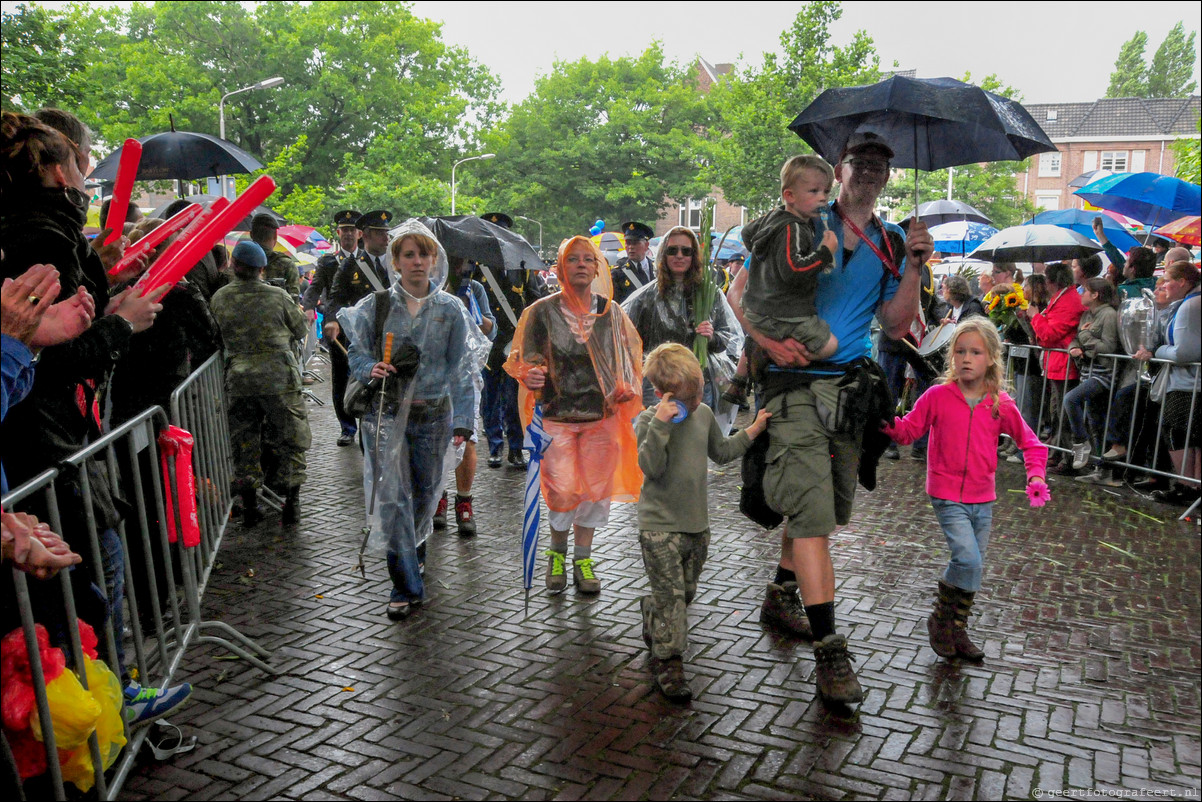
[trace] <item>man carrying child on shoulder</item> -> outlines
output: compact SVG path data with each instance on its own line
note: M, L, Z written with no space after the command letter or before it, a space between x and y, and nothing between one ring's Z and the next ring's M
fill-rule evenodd
M710 408L701 404L703 373L691 350L677 343L664 343L648 355L643 372L660 400L656 407L642 412L635 423L639 465L645 477L638 504L639 537L651 592L642 598L643 636L651 652L650 668L660 690L670 699L687 700L693 695L683 672L683 654L687 641L687 606L695 596L698 579L706 559L710 537L707 504L707 457L722 464L740 457L749 447L752 440L766 429L769 413L761 410L753 423L744 431L725 437Z

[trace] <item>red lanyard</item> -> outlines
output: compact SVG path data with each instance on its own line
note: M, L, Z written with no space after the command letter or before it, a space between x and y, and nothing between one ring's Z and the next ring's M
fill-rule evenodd
M884 227L874 215L872 219L876 222L882 233L882 238L888 253L887 257L877 245L870 240L856 224L845 216L837 202L834 205L834 210L839 217L863 242L867 244L882 264L892 275L896 279L900 279L900 272L895 261L889 236Z

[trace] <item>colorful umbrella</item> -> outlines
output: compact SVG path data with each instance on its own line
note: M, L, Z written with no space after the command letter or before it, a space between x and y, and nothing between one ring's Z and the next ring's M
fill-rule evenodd
M1202 214L1202 186L1173 177L1149 172L1135 173L1118 173L1094 182L1073 193L1096 206L1115 211L1156 227L1184 217Z
M1202 218L1197 215L1181 218L1159 228L1154 232L1158 235L1163 236L1185 245L1196 247L1202 244L1200 237L1200 222Z
M529 444L523 447L530 452L524 499L524 516L522 540L523 585L526 592L527 613L529 595L538 558L538 548L540 517L541 485L541 460L552 439L548 436L543 428L541 402L536 402L530 424L526 428Z
M1140 244L1120 223L1107 214L1092 213L1077 209L1062 209L1041 212L1024 225L1052 225L1071 230L1095 240L1095 235L1092 228L1094 219L1099 218L1103 221L1103 228L1106 238L1123 253Z
M599 250L606 251L620 251L625 249L625 240L623 235L618 232L603 232L592 237L592 241L596 244Z
M277 237L286 241L297 249L310 245L315 245L319 250L333 247L317 229L307 226L301 225L288 225L280 227L277 231Z
M1009 226L988 239L971 254L971 258L994 262L1046 262L1087 257L1102 250L1097 243L1072 230L1052 225L1038 225Z

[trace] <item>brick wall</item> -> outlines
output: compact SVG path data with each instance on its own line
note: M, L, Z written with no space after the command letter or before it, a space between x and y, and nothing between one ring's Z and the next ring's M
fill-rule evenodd
M1061 164L1058 176L1040 176L1040 156L1033 156L1028 173L1017 175L1020 189L1025 188L1025 194L1038 206L1042 198L1054 196L1058 201L1057 208L1081 208L1081 200L1073 195L1067 184L1082 173L1092 170L1102 169L1102 152L1126 152L1128 165L1121 171L1138 172L1154 172L1172 176L1175 170L1175 158L1170 141L1134 139L1111 142L1056 142L1060 153ZM1142 167L1137 163L1135 153L1143 150L1144 160Z

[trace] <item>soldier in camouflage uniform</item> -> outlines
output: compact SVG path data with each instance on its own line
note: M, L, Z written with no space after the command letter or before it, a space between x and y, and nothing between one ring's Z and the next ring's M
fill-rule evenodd
M306 477L306 457L311 441L306 405L301 394L301 372L295 345L307 333L307 318L287 292L259 280L268 260L260 246L247 240L236 245L232 254L234 281L214 294L211 307L224 339L226 393L235 481L243 497L245 525L250 526L261 520L255 493L263 481L262 457L268 457L267 485L286 497L281 523L288 526L300 520L299 491Z
M263 273L263 279L268 283L284 288L295 302L299 302L301 294L298 268L296 263L289 255L276 251L278 222L271 214L259 213L252 218L250 235L252 241L258 244L266 254L267 263Z

